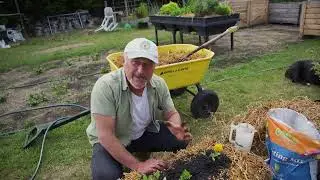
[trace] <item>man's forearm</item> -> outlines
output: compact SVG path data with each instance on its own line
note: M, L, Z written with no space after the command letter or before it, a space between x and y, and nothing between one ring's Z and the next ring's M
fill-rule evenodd
M180 125L181 125L182 121L181 123L181 119L179 113L176 111L172 111L168 113L166 119L167 117L167 120L175 124Z
M121 143L118 138L111 134L109 134L102 137L100 137L99 140L100 144L110 153L113 158L123 165L131 169L135 170L137 167L137 165L139 162L131 153L127 151L123 145Z

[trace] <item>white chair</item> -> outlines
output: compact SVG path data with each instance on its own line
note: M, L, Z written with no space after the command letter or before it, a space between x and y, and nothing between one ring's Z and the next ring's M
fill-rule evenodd
M97 32L101 30L108 31L112 31L117 27L118 23L116 22L116 18L115 14L117 13L113 12L113 11L111 7L105 7L104 10L104 14L105 16L102 22L100 27L95 30L95 32Z
M19 41L24 41L25 39L20 31L18 31L11 29L8 28L7 31L7 36L10 40L14 42Z

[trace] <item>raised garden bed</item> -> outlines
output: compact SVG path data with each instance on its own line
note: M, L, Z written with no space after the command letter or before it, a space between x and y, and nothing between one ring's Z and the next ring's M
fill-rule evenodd
M176 44L176 38L175 36L177 31L180 31L180 37L183 44L183 33L187 33L196 32L199 36L203 36L205 39L205 41L208 41L210 35L218 34L224 32L228 28L235 25L240 19L238 13L222 16L193 17L187 17L165 16L150 16L150 22L155 26L156 42L158 46L158 30L162 30L171 31L173 34L173 40ZM231 35L231 48L233 48L233 32Z

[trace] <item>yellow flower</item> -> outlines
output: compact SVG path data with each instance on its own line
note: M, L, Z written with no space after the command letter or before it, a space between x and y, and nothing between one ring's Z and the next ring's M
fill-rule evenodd
M221 144L216 144L213 146L213 150L218 153L222 152L223 150L223 145Z

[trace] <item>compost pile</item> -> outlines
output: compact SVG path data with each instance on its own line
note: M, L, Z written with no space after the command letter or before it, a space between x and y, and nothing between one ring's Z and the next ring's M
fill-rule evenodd
M248 153L244 153L235 149L230 145L225 145L222 154L215 161L211 161L208 157L208 154L212 148L215 143L215 140L209 137L204 137L202 141L184 150L181 150L175 154L173 153L169 153L163 156L162 159L169 163L169 169L165 171L161 172L161 177L165 177L169 180L174 179L179 179L178 173L180 176L182 172L185 168L189 171L192 176L191 179L255 179L259 180L264 179L270 179L270 173L262 158L254 154ZM134 171L129 173L125 173L124 180L137 180L142 179L142 175Z
M184 60L180 60L189 53L192 51L180 50L170 50L168 51L159 51L159 63L156 65L158 66L171 64L185 61L194 60L207 57L206 56L206 54L202 53L200 51L192 55L186 59ZM122 55L117 57L113 61L118 68L122 67L124 62L124 58Z
M307 117L310 121L314 123L318 130L320 127L320 102L315 102L309 99L305 98L300 98L292 100L281 100L273 101L258 105L254 107L249 108L247 115L233 117L233 121L236 123L242 123L240 122L248 123L255 127L257 131L255 134L251 151L257 155L261 156L265 159L267 156L267 150L265 144L266 127L267 113L269 109L276 108L286 108L294 110L297 112L302 114Z

